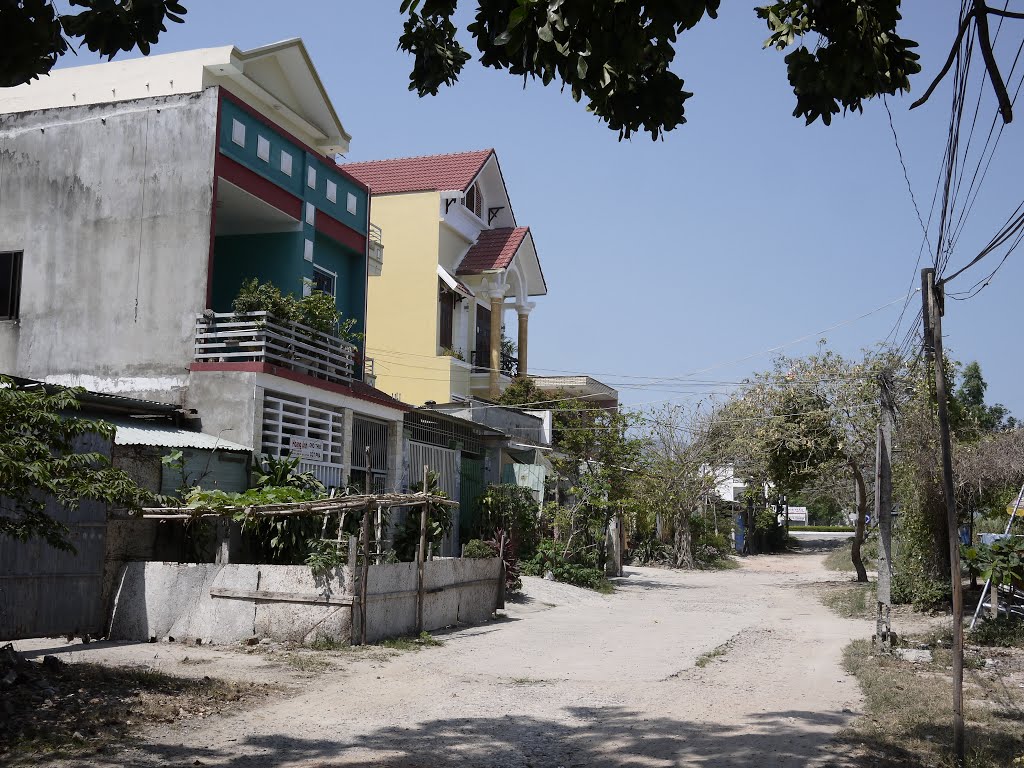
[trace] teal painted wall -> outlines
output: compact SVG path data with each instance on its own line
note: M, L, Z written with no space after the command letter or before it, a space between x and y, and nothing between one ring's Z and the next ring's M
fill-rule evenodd
M312 277L312 266L303 259L303 236L301 232L221 236L215 237L212 301L212 308L217 312L228 312L241 284L249 278L258 277L262 282L271 281L284 292L302 296L303 276Z
M220 151L224 154L307 202L361 234L366 235L367 192L338 171L335 165L325 158L307 151L278 133L225 98L222 103L220 122ZM259 137L269 141L269 152L266 159L259 157ZM282 169L282 152L291 157L291 173L287 174ZM234 130L235 120L242 125L244 136L237 136ZM353 196L353 209L349 209L349 194Z
M214 251L215 255L212 300L214 312L228 312L241 284L252 277L272 282L285 293L291 293L298 297L303 296L303 278L312 278L314 264L336 273L336 305L345 318L355 317L358 321L356 330L360 333L364 332L365 286L366 282L363 256L320 233L315 233L314 263L306 262L303 256L303 232L221 236L215 238Z
M364 325L365 293L366 280L363 256L347 248L321 233L316 233L314 247L314 264L337 274L336 291L336 304L343 317L357 319L356 332L361 333L365 331Z

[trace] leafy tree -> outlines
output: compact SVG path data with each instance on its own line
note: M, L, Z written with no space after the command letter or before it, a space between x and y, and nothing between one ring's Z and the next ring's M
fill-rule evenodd
M690 568L695 566L694 514L706 513L709 500L717 484L713 468L717 464L715 412L689 411L678 405L667 405L653 413L645 421L642 469L639 474L640 500L643 506L671 524L672 532L673 564L677 567Z
M68 510L76 510L82 501L88 500L135 509L157 502L157 497L137 485L127 473L110 465L109 458L99 450L101 444L114 439L115 428L112 424L73 416L84 390L18 385L7 377L0 377L0 515L0 534L25 542L37 536L59 550L75 552L67 525L46 513L47 500L52 499Z
M568 88L573 100L587 102L587 108L623 137L644 129L655 138L685 122L685 101L693 95L684 89L684 80L672 71L680 36L707 17L716 18L720 0L676 0L669 2L566 0L475 0L476 18L468 27L484 66ZM811 3L800 0L780 0L754 10L771 31L766 45L783 50L801 42L786 58L790 82L798 99L795 114L804 116L809 123L820 117L827 124L840 109L860 109L864 99L909 89L909 76L920 72L914 43L897 35L900 0L834 0ZM415 57L409 87L421 95L436 94L442 85L453 85L471 56L456 39L458 30L453 20L458 0L403 0L401 9L407 16L399 47ZM814 39L812 52L802 41L809 35Z
M740 466L749 478L748 488L769 485L775 493L791 498L813 489L817 496L831 496L836 503L856 508L857 522L852 558L860 581L868 580L859 550L864 538L866 520L874 495L869 491L873 481L877 425L879 417L879 375L886 370L895 373L901 370L901 362L887 350L868 352L861 361L850 360L826 349L805 359L778 358L772 371L756 377L739 395L731 410L746 417L734 438L733 449L741 459Z
M1010 415L1008 409L1001 404L987 405L985 401L985 395L988 385L984 380L979 363L974 360L965 366L961 375L961 383L955 395L958 407L957 412L961 419L960 432L976 433L979 438L981 434L1010 429L1016 427L1016 419Z
M146 56L166 28L165 21L182 22L187 9L177 0L69 0L70 7L81 9L75 12L59 13L52 0L3 0L0 4L0 87L8 87L26 83L49 72L59 59L72 46L68 38L77 38L90 50L111 59L118 53L137 49Z
M707 17L716 19L721 0L670 0L658 3L622 0L467 0L475 15L468 27L483 66L547 84L556 83L623 138L644 130L656 139L685 122L685 103L691 95L673 69L681 36ZM911 77L920 71L915 42L899 35L901 0L774 0L752 10L766 23L769 34L764 46L786 52L787 75L797 100L794 115L828 124L840 110L861 110L866 99L909 90ZM0 85L17 85L47 72L70 47L66 37L79 38L91 49L109 57L137 48L147 55L168 21L181 22L187 10L177 0L70 0L71 5L85 10L60 16L50 0L8 0L0 5ZM405 20L398 47L413 56L409 88L422 96L436 94L443 85L454 85L472 56L457 39L460 31L454 22L459 0L402 0L399 6ZM957 50L970 26L984 54L990 48L988 16L1016 16L976 0L958 22ZM1011 119L1011 102L993 57L985 55L985 62L1005 120ZM926 98L949 69L950 60L919 102Z
M550 458L556 476L555 483L566 491L564 502L553 513L553 527L562 546L563 557L572 563L576 559L592 559L603 570L606 557L606 536L612 517L632 503L633 475L641 452L641 441L632 433L638 416L620 411L597 408L593 403L568 397L561 393L543 393L527 377L512 382L499 401L505 405L533 405L553 411L552 428L556 451Z

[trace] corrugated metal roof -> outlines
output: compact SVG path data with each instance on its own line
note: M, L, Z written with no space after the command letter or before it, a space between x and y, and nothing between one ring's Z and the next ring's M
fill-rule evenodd
M117 429L115 439L115 445L141 445L174 448L188 448L247 452L251 452L252 448L206 433L189 431L164 423L135 420L130 421L118 420L111 420Z

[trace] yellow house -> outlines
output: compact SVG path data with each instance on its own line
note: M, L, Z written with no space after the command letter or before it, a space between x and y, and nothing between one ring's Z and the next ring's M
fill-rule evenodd
M367 292L366 355L373 359L377 388L399 399L415 405L463 400L473 396L496 399L514 376L527 374L529 315L535 304L530 299L548 292L530 229L517 225L494 149L481 151L346 164L343 169L371 189L371 219L386 235L386 262L376 275L371 272ZM516 356L502 352L502 331L507 313L516 313Z

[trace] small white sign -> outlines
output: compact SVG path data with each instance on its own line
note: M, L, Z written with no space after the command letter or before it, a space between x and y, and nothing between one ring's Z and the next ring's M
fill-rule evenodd
M320 462L324 462L325 446L325 441L307 438L291 437L289 445L289 454L292 459L297 457L311 461Z

